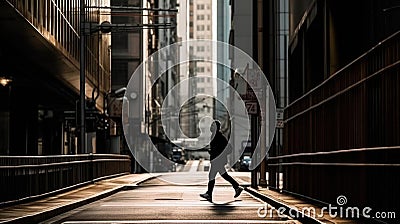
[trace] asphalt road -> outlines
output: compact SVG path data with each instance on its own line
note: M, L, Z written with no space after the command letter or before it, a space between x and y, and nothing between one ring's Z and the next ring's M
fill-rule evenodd
M188 172L184 172L164 174L159 177L147 181L137 186L128 188L111 196L79 208L45 221L42 223L63 223L67 224L84 223L297 223L286 218L279 217L276 213L266 218L259 217L258 210L265 205L244 191L237 199L233 198L234 192L233 188L225 181L220 177L217 178L217 185L214 191L213 199L213 203L207 201L198 196L206 191L207 177L207 172L191 167ZM232 173L241 185L248 185L250 180L248 173ZM191 163L188 165L199 165L199 163ZM184 179L185 183L181 183Z

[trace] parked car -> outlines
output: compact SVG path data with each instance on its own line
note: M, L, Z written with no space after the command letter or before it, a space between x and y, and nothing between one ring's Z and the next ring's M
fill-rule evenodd
M180 164L185 164L186 162L185 156L185 152L184 149L180 148L173 148L172 153L172 157L171 155L172 161L173 161Z

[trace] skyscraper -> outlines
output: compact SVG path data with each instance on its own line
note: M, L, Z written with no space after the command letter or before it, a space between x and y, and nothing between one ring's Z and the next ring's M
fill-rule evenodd
M188 88L181 89L182 94L187 96L192 95L196 96L188 101L182 108L181 125L184 133L191 138L198 138L201 130L208 129L209 124L200 118L208 117L213 118L215 109L214 106L214 101L211 96L216 95L216 84L214 78L216 78L216 65L210 62L213 56L212 46L200 41L203 40L216 40L216 28L215 24L216 18L214 14L216 14L216 2L209 0L200 0L196 1L188 0L181 6L186 6L186 10L187 16L183 16L177 25L184 27L187 33L181 32L182 40L201 40L196 44L191 45L190 49L180 49L187 52L186 55L190 62L186 64L181 64L181 70L185 71L181 73L182 80L184 79L191 78ZM197 139L202 142L209 141L209 138L205 137L202 139ZM187 17L189 22L184 22ZM181 56L186 56L182 52Z

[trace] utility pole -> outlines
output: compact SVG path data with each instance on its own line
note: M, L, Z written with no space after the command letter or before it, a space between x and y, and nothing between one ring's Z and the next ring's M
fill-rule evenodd
M80 0L80 153L82 153L86 151L86 138L85 131L86 133L85 126L85 101L86 103L85 96L85 42L85 0Z

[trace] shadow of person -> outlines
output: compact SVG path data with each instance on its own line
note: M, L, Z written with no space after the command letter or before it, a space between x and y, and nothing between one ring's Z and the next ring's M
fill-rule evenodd
M235 202L240 202L243 200L239 199L234 199L236 200L232 200L225 202L217 202L213 201L212 204L215 206L229 206L233 207L232 206L231 204Z
M232 212L239 208L239 207L232 203L239 202L243 201L242 200L238 199L235 200L233 200L225 202L212 202L212 210L216 215L221 216L227 215Z

